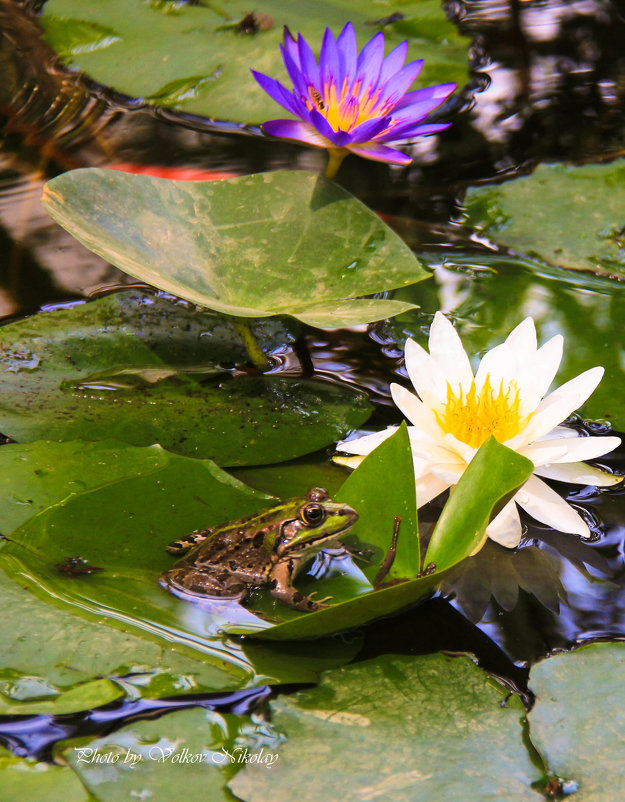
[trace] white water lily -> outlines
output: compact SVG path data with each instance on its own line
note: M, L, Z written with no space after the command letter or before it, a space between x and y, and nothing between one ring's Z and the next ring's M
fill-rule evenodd
M394 383L390 388L394 402L412 424L408 427L413 457L418 507L422 506L455 485L482 444L492 435L501 443L530 459L534 465L533 474L486 528L488 536L504 546L515 547L523 535L517 504L537 520L561 531L586 537L590 535L588 525L576 511L539 477L586 485L605 486L616 484L623 478L588 465L581 461L600 457L620 445L620 438L583 436L560 424L590 396L602 378L603 367L593 367L546 395L562 359L563 337L557 334L538 349L534 320L529 317L514 329L505 341L485 354L474 377L469 359L453 326L441 313L437 311L429 333L429 353L413 340L407 340L405 351L406 368L418 396ZM397 429L390 429L338 444L338 451L358 456L337 460L354 466Z

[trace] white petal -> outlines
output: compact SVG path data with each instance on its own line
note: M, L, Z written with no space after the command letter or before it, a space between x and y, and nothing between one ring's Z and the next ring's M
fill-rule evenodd
M447 482L431 474L428 474L417 479L415 483L416 489L417 507L419 508L435 498L451 486L451 482Z
M479 393L488 377L491 388L497 392L501 384L503 384L504 390L516 376L518 372L517 367L517 360L515 355L505 342L488 351L484 356L481 361L477 371L475 381Z
M583 404L592 393L602 378L604 371L603 367L595 367L581 374L558 388L540 402L536 412L532 417L522 433L528 443L545 435L558 425L574 411Z
M443 434L431 409L422 402L412 393L400 385L393 383L390 387L392 397L395 404L414 426L418 430L428 438L435 440L442 439Z
M542 477L575 484L590 485L601 487L606 487L616 485L623 480L623 476L616 474L612 474L595 467L582 462L574 462L569 463L550 465L545 465L535 469L534 473Z
M508 502L489 524L486 530L487 536L496 542L508 548L515 548L519 543L522 536L522 529L520 520L516 505L513 500Z
M527 317L518 325L511 332L506 339L505 342L517 356L528 354L533 354L537 349L537 340L535 326L533 318Z
M556 457L550 460L545 460L545 462L554 462L559 463L578 462L582 460L594 459L608 453L618 447L621 442L621 438L612 436L610 437L588 437L566 438L560 441L556 440L544 441L543 442L555 445L557 443L561 444L566 450L562 456Z
M520 447L514 448L517 452L531 460L536 467L556 461L567 454L567 447L561 440L548 440L546 441L541 441ZM510 441L503 444L510 446Z
M535 519L550 526L559 531L575 534L585 537L590 537L590 532L588 526L574 509L551 488L535 476L531 476L515 496L514 500L530 514Z
M373 451L379 445L398 430L398 426L392 426L382 431L367 435L347 441L342 441L337 444L336 450L344 453L358 455L367 455Z
M519 377L518 384L522 401L521 413L525 415L535 410L538 404L549 389L554 379L560 364L563 352L563 336L555 335L537 351L531 362Z
M580 436L578 432L574 429L566 426L557 426L551 430L551 431L535 440L538 442L562 438L576 438Z
M405 362L407 371L412 384L422 400L433 397L438 402L444 402L447 395L447 389L445 381L432 357L414 340L408 339L405 346Z
M469 390L473 379L473 373L469 358L462 344L460 337L451 322L440 312L436 312L429 334L429 351L444 379L456 392L460 388L465 392Z

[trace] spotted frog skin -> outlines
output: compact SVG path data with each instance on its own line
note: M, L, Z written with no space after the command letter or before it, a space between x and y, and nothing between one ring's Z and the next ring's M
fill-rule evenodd
M197 531L167 546L167 552L182 556L174 566L159 576L159 583L173 594L184 597L221 598L242 601L251 589L267 587L272 596L290 607L302 611L314 611L327 606L302 594L292 584L297 573L312 556L329 544L336 545L338 537L349 529L358 519L358 513L348 505L330 501L327 491L322 488L311 488L304 498L290 499L271 509L262 511L244 519Z

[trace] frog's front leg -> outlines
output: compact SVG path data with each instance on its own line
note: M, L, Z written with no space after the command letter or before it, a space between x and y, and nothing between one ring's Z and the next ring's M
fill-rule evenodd
M298 568L298 562L292 559L287 561L276 564L272 570L269 581L269 587L271 595L291 608L306 612L310 612L325 608L329 605L315 601L310 597L306 596L299 591L291 584Z

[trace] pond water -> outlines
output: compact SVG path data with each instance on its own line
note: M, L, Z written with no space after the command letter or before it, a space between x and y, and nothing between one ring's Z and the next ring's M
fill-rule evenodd
M535 318L540 343L557 332L565 335L564 379L600 363L606 367L606 378L573 425L592 435L625 428L625 363L621 346L625 305L622 285L608 277L554 267L497 246L463 225L462 205L468 188L529 173L541 162L603 163L622 155L625 129L625 18L619 4L587 0L527 3L520 0L453 0L445 6L449 17L472 42L470 82L455 95L448 113L454 124L443 135L411 145L414 164L405 170L348 158L338 181L391 224L434 274L432 279L391 295L418 304L420 309L366 328L326 332L306 328L291 346L276 348L277 373L296 374L365 390L375 407L367 431L402 421L388 391L391 380L407 384L402 350L407 336L424 343L436 309L452 318L469 353L480 356L528 314ZM47 217L39 201L45 180L78 166L113 166L170 177L221 177L285 168L321 171L324 155L313 150L260 138L257 130L149 108L147 104L112 93L60 67L40 34L36 16L39 4L0 0L0 221L0 315L7 323L40 310L61 309L136 283L81 246ZM558 533L524 519L523 547L515 554L492 543L447 580L444 594L392 619L363 628L353 659L391 653L424 654L440 650L475 653L481 666L525 694L528 667L541 657L592 640L615 640L625 638L623 548L625 536L625 490L568 487L567 497L591 525L592 541ZM63 719L2 717L0 740L24 754L49 755L49 744L70 734L95 734L172 705L193 704L193 702L115 702L105 713L79 714ZM234 469L235 476L260 490L287 498L316 483L335 491L346 476L321 452L283 465ZM625 471L625 448L599 460L614 472ZM231 660L247 660L238 642L218 642Z

